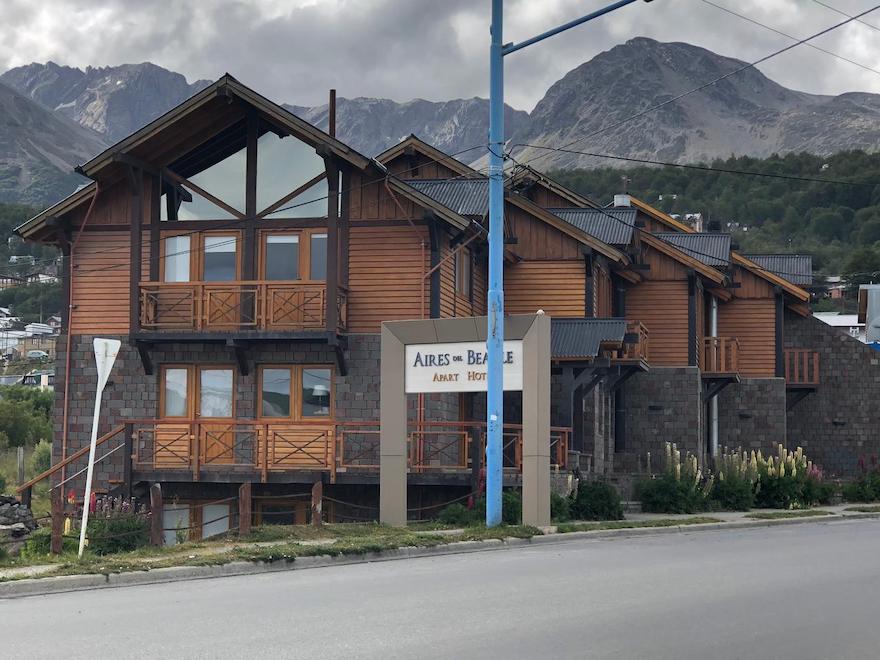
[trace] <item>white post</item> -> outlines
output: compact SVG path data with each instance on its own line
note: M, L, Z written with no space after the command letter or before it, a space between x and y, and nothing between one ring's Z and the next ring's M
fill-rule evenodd
M709 400L709 420L710 438L709 447L711 459L717 457L719 452L719 421L718 396L716 395ZM710 337L717 337L718 302L716 296L711 296L710 319Z
M93 421L87 469L86 483L83 504L83 509L78 556L82 557L84 549L92 487L93 472L96 449L96 444L102 395L105 386L121 345L119 340L95 338L93 343L97 369L97 381Z

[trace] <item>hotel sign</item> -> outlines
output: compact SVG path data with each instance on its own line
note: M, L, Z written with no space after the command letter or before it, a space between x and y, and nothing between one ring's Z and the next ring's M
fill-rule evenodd
M487 392L487 361L486 344L482 342L456 342L458 343L410 344L405 346L405 393L467 392ZM523 387L523 340L504 341L504 364L503 369L504 391L521 391Z

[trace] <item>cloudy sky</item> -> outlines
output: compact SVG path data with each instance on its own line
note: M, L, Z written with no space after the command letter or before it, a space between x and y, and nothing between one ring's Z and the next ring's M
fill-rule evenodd
M403 101L418 97L433 100L486 95L489 0L61 0L4 0L0 28L0 66L3 70L37 60L81 67L150 61L193 78L214 78L226 71L277 101L308 105L324 103L328 87L337 87L341 96L377 96ZM694 43L751 62L793 41L783 36L728 14L702 0L656 0L649 4L640 2L507 58L507 101L516 108L530 110L555 80L598 53L635 36ZM876 71L870 71L801 45L758 68L785 86L815 93L880 90L880 9L862 19L874 28L854 22L816 40L814 44ZM710 0L800 39L846 19L821 3L852 15L880 4L879 0ZM506 0L505 41L518 41L606 4L608 0Z

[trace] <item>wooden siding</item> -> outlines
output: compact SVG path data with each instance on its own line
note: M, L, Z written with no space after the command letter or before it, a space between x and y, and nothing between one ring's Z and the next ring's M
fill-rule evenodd
M773 299L735 299L719 305L718 316L718 336L735 337L739 340L738 364L740 373L744 376L761 377L771 377L775 375L775 305Z
M517 238L518 243L507 246L524 260L546 259L551 260L582 259L581 244L577 241L559 230L535 218L525 211L514 206L509 203L505 203L505 223L508 234Z
M72 303L74 307L71 320L71 331L75 334L126 334L129 330L130 233L126 231L85 231L81 236L75 250L73 262L73 282ZM149 268L149 236L143 233L142 271L146 273Z
M733 290L735 297L741 299L774 299L774 287L771 283L748 270L738 265L734 270L734 281L742 284L739 288Z
M349 248L350 279L348 305L348 327L351 332L378 332L382 320L418 319L422 317L422 278L429 269L430 253L427 230L421 228L417 231L407 224L397 226L369 227L352 227ZM424 315L428 317L430 294L429 281L425 281ZM422 261L422 240L426 244Z
M418 152L411 156L404 154L399 155L384 164L392 174L402 179L439 179L456 178L460 176L458 172L441 162L437 162L426 155Z
M563 261L523 261L505 269L505 312L510 314L519 313L534 313L541 308L550 316L569 317L585 317L585 281L583 260Z
M650 337L650 361L653 366L688 366L688 301L686 281L646 281L628 290L626 301L626 317L630 320L639 321L645 325Z
M389 220L406 219L421 220L424 215L423 209L399 193L391 194L382 181L375 181L375 174L370 172L364 173L356 173L343 179L343 187L350 188L350 220L354 223L361 220Z
M569 208L577 206L563 196L540 184L536 184L529 189L525 196L543 208Z
M642 245L642 257L645 263L650 265L650 269L642 272L647 280L686 280L688 276L688 267L675 259L663 253L651 246L644 243Z
M613 289L610 274L604 269L596 266L594 278L595 283L594 288L594 306L596 318L607 318L613 316Z

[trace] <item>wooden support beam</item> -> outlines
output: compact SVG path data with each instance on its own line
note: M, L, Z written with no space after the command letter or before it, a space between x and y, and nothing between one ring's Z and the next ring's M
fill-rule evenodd
M338 193L339 175L338 164L335 158L329 155L324 157L328 186L327 213L327 257L326 280L326 332L336 335L339 329L339 318L337 302L339 293L339 268Z
M313 485L311 492L311 522L313 526L320 527L322 524L323 481L316 481Z
M440 227L437 218L432 214L430 214L429 233L430 257L430 267L431 271L429 284L430 288L430 307L429 314L430 318L440 318L441 288L441 269L436 267L440 264Z
M179 185L192 191L200 195L236 218L240 220L245 220L245 215L238 210L224 202L215 196L188 180L180 176L165 167L162 171L163 176L173 181Z
M142 273L142 235L143 213L143 172L130 166L128 169L132 187L131 202L132 207L130 217L130 278L129 282L130 294L130 332L135 333L140 330L140 284Z
M254 109L249 109L247 116L246 139L245 211L247 219L242 226L242 279L247 280L259 279L256 274L256 235L257 231L254 219L256 215L257 197L257 144L259 128L259 117ZM245 305L242 305L241 314L246 315Z
M164 546L164 506L161 485L157 483L150 485L151 527L150 525L150 541L151 545L159 547Z
M776 287L775 296L775 373L776 377L785 377L784 347L784 316L785 310L784 295L780 287Z
M687 335L688 363L689 366L698 366L697 330L697 316L696 302L697 288L696 275L692 270L688 274L688 331Z
M135 346L142 363L145 375L153 375L155 370L150 352L152 345L143 341L135 341Z
M252 486L251 482L244 482L239 488L238 498L239 508L239 518L238 533L240 537L247 537L251 532L251 525L253 517L252 498Z
M149 281L155 282L159 280L161 248L161 227L160 225L162 197L161 187L162 183L161 175L157 174L152 179L151 191L150 222L150 240Z

